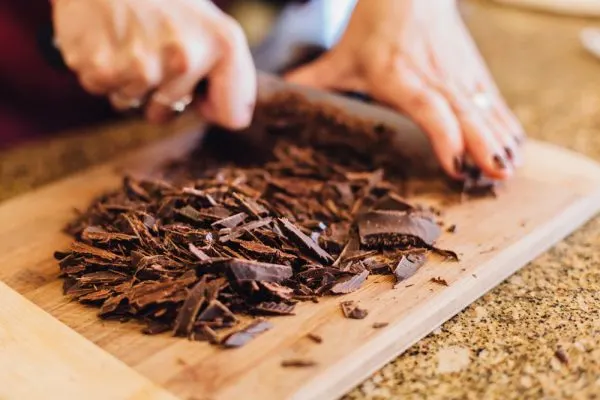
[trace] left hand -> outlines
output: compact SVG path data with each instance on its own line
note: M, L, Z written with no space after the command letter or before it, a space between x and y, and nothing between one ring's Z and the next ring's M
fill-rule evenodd
M334 48L316 61L290 73L287 77L292 82L327 89L367 93L376 100L389 105L409 115L428 135L442 167L452 177L459 179L463 176L464 158L468 154L489 178L506 179L521 162L519 145L524 137L524 131L516 118L506 106L460 16L454 0L359 0L345 33Z

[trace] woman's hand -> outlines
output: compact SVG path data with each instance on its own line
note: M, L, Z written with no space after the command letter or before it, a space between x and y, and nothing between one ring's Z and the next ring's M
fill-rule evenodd
M469 155L488 176L500 179L510 176L515 165L521 163L519 144L524 137L523 129L505 104L460 17L454 0L359 0L346 31L337 45L318 60L289 74L288 79L294 82L333 90L364 92L376 99L408 114L428 135L442 166L449 175L459 179L463 171L465 155Z
M94 94L108 96L115 107L121 109L134 107L150 96L146 111L147 118L156 122L167 121L177 108L185 107L192 99L194 88L204 77L209 79L208 94L194 105L198 112L209 121L233 129L243 128L250 123L256 96L256 73L244 34L238 24L207 0L54 0L53 14L57 43L67 64L77 75L84 88Z

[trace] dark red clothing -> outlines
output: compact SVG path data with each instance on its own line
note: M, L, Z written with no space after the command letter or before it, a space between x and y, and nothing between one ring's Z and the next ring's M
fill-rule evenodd
M106 99L92 97L83 91L72 74L54 69L42 56L37 41L38 31L51 22L51 11L49 2L42 0L21 1L17 0L0 0L0 148L7 147L17 142L42 136L53 132L91 123L114 115Z
M19 142L36 138L58 131L90 124L116 116L105 97L94 97L86 93L79 85L74 75L52 67L42 54L37 39L39 31L51 23L51 7L48 0L0 0L0 150ZM214 1L223 8L233 0Z

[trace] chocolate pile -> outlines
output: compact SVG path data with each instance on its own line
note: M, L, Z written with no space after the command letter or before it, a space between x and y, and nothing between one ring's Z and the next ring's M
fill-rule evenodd
M373 157L373 147L385 145L385 130L352 122L340 122L339 116L294 106L295 119L281 110L290 110L280 104L276 115L263 117L260 129L271 137L265 160L244 165L225 163L216 150L207 145L189 159L166 166L161 177L154 179L125 178L120 189L99 198L67 228L75 238L69 251L57 252L65 293L78 301L100 307L101 318L136 319L146 322L145 334L171 331L176 335L232 347L241 346L272 325L261 317L239 331L240 315L263 316L292 315L298 301L317 301L319 296L351 293L359 289L371 274L394 274L398 281L408 278L425 262L427 253L434 252L456 259L456 253L434 247L441 230L432 212L406 202L399 192L403 178L395 172L386 177L390 159L398 164L398 158ZM367 312L344 301L342 309L347 318L364 318ZM224 141L227 133L213 133Z

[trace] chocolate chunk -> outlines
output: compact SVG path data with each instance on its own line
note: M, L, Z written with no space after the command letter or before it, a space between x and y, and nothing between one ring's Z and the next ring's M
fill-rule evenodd
M306 235L296 226L287 219L285 218L278 218L284 232L290 236L292 241L293 241L300 246L312 256L316 257L320 261L328 265L334 261L332 257L316 243L311 238Z
M206 287L206 279L203 279L196 284L190 291L187 296L187 297L179 311L175 320L174 333L175 336L186 336L190 334L197 316L201 308L205 301Z
M343 313L346 318L355 319L364 319L368 314L368 310L362 309L352 301L344 301L340 303L340 305Z
M273 325L268 321L259 319L245 328L233 333L226 337L224 341L222 342L223 346L230 348L235 348L240 347L245 345L257 336L262 333L271 329L272 329Z
M365 270L362 273L349 277L340 278L331 289L331 292L335 294L345 294L353 292L359 289L366 280L368 275L369 275L369 271Z
M210 267L216 270L227 272L230 278L238 282L255 281L280 282L291 277L293 273L291 267L287 265L281 265L241 259L227 258L214 258L202 263L197 267L201 270L206 267Z
M391 211L370 211L361 216L358 223L361 244L368 247L395 247L407 243L407 239L412 238L416 238L426 245L432 245L441 233L439 226L431 219L416 213L411 213Z
M446 229L446 232L451 233L455 233L456 231L457 226L454 224L450 226Z
M212 300L207 306L204 311L201 312L197 319L203 322L214 321L218 319L222 320L224 323L233 322L237 322L237 319L233 313L223 304L217 300Z

